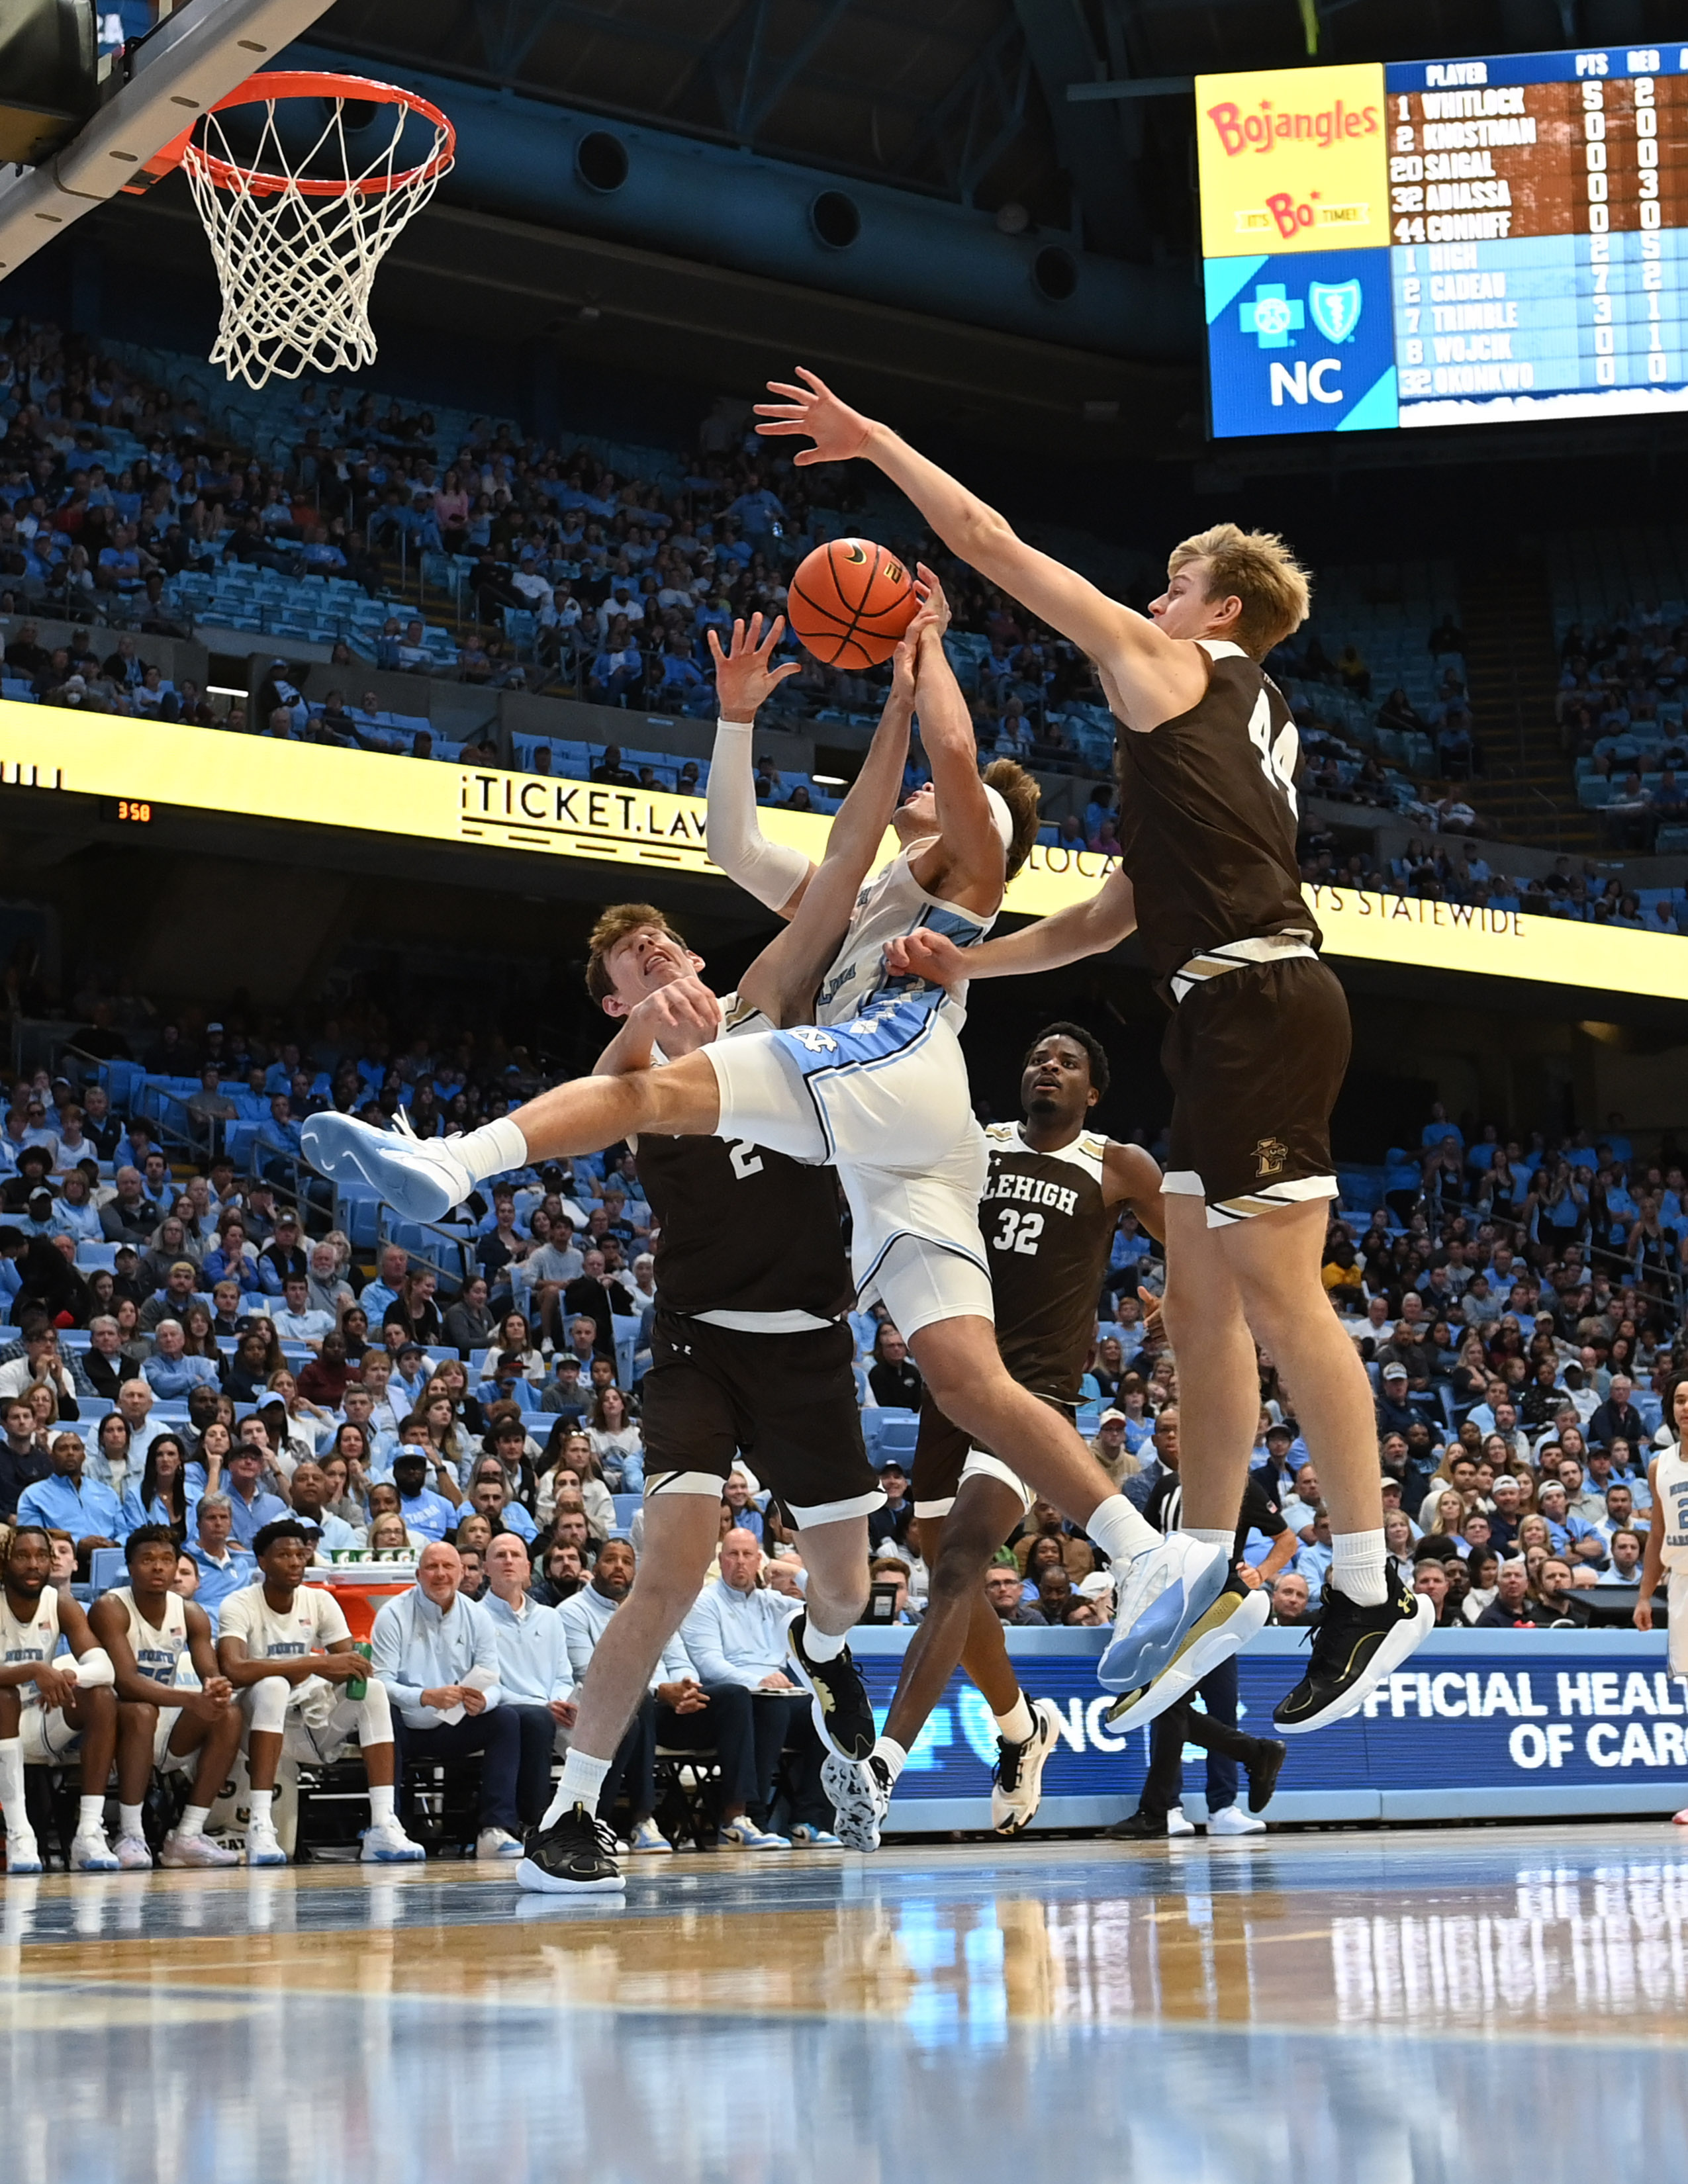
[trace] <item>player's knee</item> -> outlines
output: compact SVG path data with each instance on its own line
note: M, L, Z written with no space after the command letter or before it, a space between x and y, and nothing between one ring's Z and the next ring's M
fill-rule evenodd
M282 1733L292 1687L287 1679L277 1676L265 1677L251 1687L250 1726L253 1733L279 1735Z
M389 1743L393 1741L390 1703L385 1686L376 1679L368 1680L365 1698L359 1702L359 1743Z
M118 1702L117 1714L120 1734L125 1736L151 1738L155 1733L159 1719L159 1708L151 1702Z

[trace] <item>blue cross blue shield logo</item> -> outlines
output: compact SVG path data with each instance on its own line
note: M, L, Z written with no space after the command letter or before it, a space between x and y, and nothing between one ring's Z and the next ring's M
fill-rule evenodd
M1305 322L1304 307L1299 299L1290 299L1284 282L1267 282L1256 285L1253 299L1244 301L1240 307L1240 331L1254 335L1261 349L1290 348L1292 332L1301 330Z
M1363 305L1363 292L1358 278L1335 284L1310 283L1307 298L1308 307L1315 326L1329 342L1336 345L1348 341L1358 326Z

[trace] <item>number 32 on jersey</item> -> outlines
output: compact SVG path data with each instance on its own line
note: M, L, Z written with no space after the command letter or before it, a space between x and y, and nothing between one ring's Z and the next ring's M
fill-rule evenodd
M1045 1216L1041 1212L1023 1211L1010 1206L998 1208L998 1231L991 1240L992 1248L999 1251L1015 1251L1028 1256L1035 1256L1045 1224Z

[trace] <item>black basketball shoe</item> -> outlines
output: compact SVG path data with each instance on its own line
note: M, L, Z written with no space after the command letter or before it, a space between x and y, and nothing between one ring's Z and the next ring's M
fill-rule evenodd
M816 1662L806 1653L803 1642L807 1632L807 1614L800 1614L788 1627L787 1652L794 1673L812 1696L812 1717L822 1741L841 1758L860 1763L873 1752L877 1732L863 1682L848 1646L829 1659Z
M528 1833L516 1876L520 1887L529 1892L571 1894L622 1892L626 1883L615 1858L615 1837L608 1825L577 1802L548 1828L536 1828Z
M1337 1590L1328 1578L1323 1589L1321 1616L1313 1633L1311 1656L1304 1679L1274 1708L1273 1721L1283 1735L1307 1733L1340 1721L1357 1711L1373 1691L1417 1649L1435 1623L1435 1608L1427 1596L1409 1592L1392 1569L1387 1576L1389 1596L1380 1607L1361 1606Z
M1279 1739L1257 1739L1256 1756L1245 1763L1249 1782L1248 1811L1256 1815L1265 1810L1273 1794L1277 1780L1287 1755L1287 1746Z

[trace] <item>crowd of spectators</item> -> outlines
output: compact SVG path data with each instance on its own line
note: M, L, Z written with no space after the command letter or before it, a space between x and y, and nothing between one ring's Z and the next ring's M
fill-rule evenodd
M313 1555L430 1562L435 1600L501 1601L521 1647L543 1652L523 1604L560 1615L567 1634L551 1670L528 1664L528 1730L459 1708L460 1678L415 1680L381 1652L403 1748L483 1763L482 1834L501 1856L536 1802L589 1648L637 1567L643 1466L639 1390L655 1299L649 1210L629 1150L499 1180L461 1217L466 1274L457 1281L397 1243L360 1253L289 1163L299 1113L331 1100L446 1132L525 1095L539 1080L526 1058L344 1039L333 1025L302 1050L214 1022L193 1042L165 1022L142 1030L136 1003L94 1002L85 1034L111 1056L135 1044L155 1071L198 1070L199 1155L114 1100L85 1050L70 1074L14 1083L0 1133L0 1519L47 1528L62 1582L87 1584L95 1552L158 1525L180 1546L177 1583L212 1616L259 1574L254 1550L274 1524L301 1525ZM1651 1508L1646 1476L1669 1376L1688 1363L1680 1318L1688 1179L1673 1147L1639 1156L1616 1117L1605 1136L1507 1142L1493 1125L1465 1130L1435 1110L1411 1160L1399 1155L1374 1205L1338 1209L1329 1228L1325 1284L1373 1380L1390 1552L1446 1624L1580 1625L1630 1602ZM621 1761L634 1847L658 1850L656 1750L684 1747L688 1717L714 1708L708 1744L727 1755L716 1821L728 1841L820 1841L826 1830L802 1735L721 1692L722 1646L742 1649L744 1693L779 1672L772 1627L803 1595L802 1545L744 1464L722 1493L719 1571L633 1726ZM1178 1372L1153 1309L1156 1247L1129 1219L1116 1240L1079 1414L1097 1459L1140 1507L1178 1462ZM900 1334L879 1311L855 1316L864 1426L887 1496L872 1523L873 1615L912 1622L925 1604L906 1468L922 1384ZM1267 1571L1280 1624L1317 1614L1330 1532L1289 1390L1263 1354L1256 1466L1291 1536L1249 1541L1247 1576ZM1007 1623L1080 1627L1109 1620L1113 1583L1103 1555L1042 1502L984 1581L989 1602ZM246 1127L251 1164L237 1167L215 1135Z

